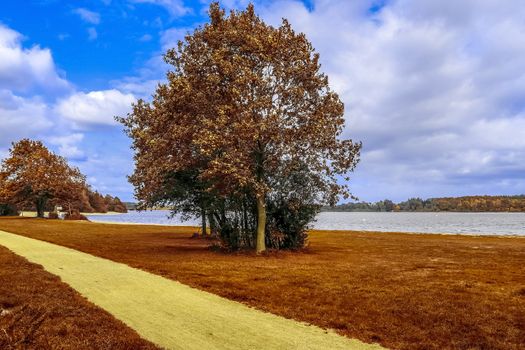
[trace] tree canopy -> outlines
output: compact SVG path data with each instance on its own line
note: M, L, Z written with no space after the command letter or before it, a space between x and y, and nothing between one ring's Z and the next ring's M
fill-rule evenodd
M126 207L119 198L108 195L104 196L97 191L92 190L86 182L85 177L78 168L70 166L65 158L58 156L47 149L42 142L23 139L13 144L8 157L1 162L0 169L0 215L16 215L18 209L36 209L39 217L44 216L44 210L49 210L54 205L59 205L69 211L74 210L84 212L99 212L103 213L108 211L127 212Z
M361 145L341 138L344 125L344 107L337 94L330 89L327 76L320 70L319 56L304 35L294 31L286 20L277 28L265 24L255 13L253 4L244 11L233 11L227 16L217 3L212 3L209 10L210 22L198 28L165 54L165 59L171 66L166 83L158 86L151 103L141 100L133 105L133 111L125 118L120 118L133 142L136 168L129 180L135 185L137 198L146 206L168 201L179 203L182 197L173 195L173 174L195 172L196 178L211 196L206 203L194 203L209 211L227 204L248 216L238 220L247 228L256 223L256 248L258 252L265 250L270 228L266 205L280 201L287 208L286 213L294 206L328 203L333 205L340 195L348 197L350 193L347 184L336 181L342 176L344 180L357 164ZM295 186L305 181L302 191L308 193L305 200L301 199ZM302 174L299 182L296 174Z
M53 153L46 148L42 142L25 139L13 144L9 152L9 156L2 161L0 169L0 202L5 202L20 206L35 205L38 217L43 217L45 208L49 200L59 204L67 204L79 200L80 195L86 186L85 177L78 168L69 166L64 158Z

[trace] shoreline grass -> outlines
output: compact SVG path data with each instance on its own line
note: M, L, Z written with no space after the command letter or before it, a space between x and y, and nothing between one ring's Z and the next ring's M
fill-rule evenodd
M0 229L59 244L136 267L245 304L286 317L337 330L341 334L367 342L376 342L393 349L522 349L525 345L525 240L521 238L454 235L318 231L311 232L309 248L301 252L278 252L259 257L249 253L225 254L208 249L209 241L190 238L193 228L169 226L123 225L66 222L32 219L2 219Z

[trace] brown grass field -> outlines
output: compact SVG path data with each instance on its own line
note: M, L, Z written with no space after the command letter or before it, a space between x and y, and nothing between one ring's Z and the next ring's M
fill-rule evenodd
M228 254L209 250L209 241L189 238L196 228L84 223L17 218L0 220L0 229L55 243L140 268L225 297L283 316L337 330L341 334L368 342L377 342L392 349L525 349L525 239L444 235L326 231L311 232L310 247L301 252L281 252L258 256L248 253Z
M93 305L57 277L43 270L41 266L33 264L0 246L0 316L0 349L137 349L157 349L154 345L140 338L138 334L103 310Z

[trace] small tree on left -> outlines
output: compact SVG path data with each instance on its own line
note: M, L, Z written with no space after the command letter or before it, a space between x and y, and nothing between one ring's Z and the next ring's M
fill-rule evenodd
M48 204L57 204L67 206L77 201L86 188L86 179L79 169L68 165L66 159L53 153L44 146L42 142L24 139L12 144L9 156L3 160L0 166L0 202L5 202L13 204L20 208L34 205L38 217L43 217Z

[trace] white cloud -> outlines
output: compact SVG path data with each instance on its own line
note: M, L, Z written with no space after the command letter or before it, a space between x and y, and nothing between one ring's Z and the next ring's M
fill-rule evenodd
M59 100L55 108L55 112L61 117L74 122L74 128L83 129L99 125L116 125L115 116L124 116L130 111L132 102L136 101L132 94L126 94L114 89L110 90L94 91L88 93L80 92L74 94L66 98Z
M163 53L172 48L176 48L178 44L178 41L184 40L184 39L187 34L192 32L192 28L172 28L161 32L160 39L161 47Z
M356 195L366 200L376 200L386 196L399 201L410 196L425 196L525 192L525 68L525 8L512 1L480 0L453 1L449 0L390 0L377 12L368 11L377 0L338 1L317 0L306 6L299 0L261 1L256 2L256 10L270 23L279 24L282 16L288 18L295 30L305 32L321 56L322 70L328 74L331 85L345 102L347 121L346 135L364 142L363 157L351 183ZM54 141L60 152L78 160L90 153L85 169L88 175L97 176L107 163L106 154L91 159L93 151L82 149L95 142L86 132L84 140L70 129L87 129L100 125L116 125L113 115L126 115L135 96L148 98L167 69L158 51L136 76L111 82L113 90L74 92L55 66L50 50L37 46L23 47L23 36L0 24L0 157L8 143L22 137L42 137ZM191 13L182 1L154 0L127 0L136 3L147 3L162 6L174 17ZM186 26L160 32L162 50L172 47L189 31ZM227 8L244 8L248 3L244 0L225 0L220 3ZM37 96L44 91L54 99L60 89L62 98L55 104ZM115 175L105 186L118 186L124 177ZM100 128L106 130L117 133L117 128ZM122 150L121 158L130 156Z
M14 95L11 91L5 90L0 90L0 149L6 149L13 142L17 141L22 138L29 138L40 137L50 130L53 125L49 117L49 109L47 105L38 98L25 98Z
M94 12L84 8L77 8L73 10L73 13L79 15L82 20L88 23L96 25L100 23L100 14L96 12Z
M161 79L149 79L141 77L128 77L121 80L112 82L115 87L116 88L124 93L128 93L143 99L148 100L155 91Z
M98 125L114 125L113 115L125 115L134 99L133 95L113 89L86 93L75 92L68 82L58 74L50 51L37 46L27 49L22 47L22 35L11 29L0 25L0 159L6 158L11 143L26 138L42 140L48 147L65 157L91 179L104 174L97 184L108 193L117 194L122 198L131 199L132 189L124 177L132 171L132 155L127 138L118 127L105 127L83 133L74 130L93 128ZM116 166L108 168L108 163Z
M54 63L50 50L36 46L29 48L22 48L22 41L23 38L21 34L0 24L0 89L8 89L12 91L20 91L25 92L36 88L48 91L62 91L70 89L70 85L65 79L61 77Z
M84 134L78 133L74 133L61 136L53 136L48 139L50 143L59 147L59 154L69 160L85 160L86 158L85 152L80 149L78 145L84 138Z
M130 0L130 2L135 3L146 3L155 5L160 6L164 8L169 12L171 16L175 17L179 17L188 14L192 12L191 8L185 6L183 0Z
M377 200L386 197L399 201L411 196L433 196L492 193L525 193L525 181L518 179L525 171L525 74L525 8L493 0L465 0L460 3L450 0L398 0L385 3L378 8L376 0L341 1L315 0L310 7L298 0L277 0L273 1L256 1L255 8L268 23L279 25L283 16L289 20L296 31L305 33L321 56L322 70L328 74L331 85L340 95L346 107L347 127L345 135L364 142L362 158L351 184L356 195L366 200ZM160 54L156 53L137 77L124 79L113 84L120 90L147 98L168 67L162 63ZM191 28L178 26L159 33L162 52L174 46ZM229 0L220 3L227 8L245 8L249 1ZM200 1L206 8L210 1Z
M354 193L366 200L376 200L386 196L399 200L411 196L427 196L487 193L525 193L524 182L514 181L517 173L525 173L525 50L525 8L514 3L491 0L474 1L402 0L387 2L377 14L369 11L375 0L346 2L319 0L314 2L311 11L300 1L285 0L255 5L263 18L278 26L282 17L288 18L295 31L305 32L321 56L322 69L328 74L332 86L340 95L346 107L347 135L364 143L362 160L354 176Z
M98 38L98 34L95 28L93 27L91 27L87 29L88 35L88 40L92 41L97 39Z
M0 157L4 157L11 143L24 138L32 138L41 139L53 131L57 126L53 120L50 106L45 97L63 93L69 93L71 88L69 83L58 74L49 50L34 46L29 49L22 47L22 35L15 31L0 24L0 152Z
M152 40L152 36L149 34L146 34L142 35L139 39L139 41L144 42L148 42Z

